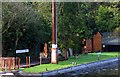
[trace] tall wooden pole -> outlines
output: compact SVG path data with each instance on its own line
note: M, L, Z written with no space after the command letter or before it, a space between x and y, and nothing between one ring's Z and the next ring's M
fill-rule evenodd
M2 24L0 24L0 57L2 57ZM0 13L0 22L2 22L2 2L0 2L0 8L1 6Z
M52 46L51 59L51 63L53 63L57 64L58 63L57 52L57 32L56 19L56 4L55 0L52 0Z

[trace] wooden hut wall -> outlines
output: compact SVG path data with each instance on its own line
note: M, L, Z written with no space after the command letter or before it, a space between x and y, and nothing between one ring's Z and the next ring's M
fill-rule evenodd
M98 31L97 34L93 36L93 51L100 51L98 50L102 51L102 38L100 33Z
M91 39L87 39L89 40L86 40L86 50L85 51L87 52L91 52L92 50L92 43Z

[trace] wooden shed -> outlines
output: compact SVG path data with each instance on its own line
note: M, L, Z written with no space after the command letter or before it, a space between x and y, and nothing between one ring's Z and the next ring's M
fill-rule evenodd
M93 51L102 51L102 37L100 33L101 32L96 32L98 33L94 35L93 38Z
M102 51L102 37L100 32L98 32L92 37L94 38L85 40L85 44L86 43L83 49L85 50L82 52L89 52L96 51L94 52L98 51Z

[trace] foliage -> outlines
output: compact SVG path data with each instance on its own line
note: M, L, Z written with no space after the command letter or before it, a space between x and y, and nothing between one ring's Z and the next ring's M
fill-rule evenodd
M115 36L120 37L120 27L118 27L114 29L113 34Z
M111 5L110 6L100 5L97 11L96 22L97 26L100 30L100 31L104 32L102 31L111 31L112 32L115 28L119 26L118 22L120 22L118 20L120 13L118 9L119 8L115 6L117 5L111 3Z
M9 56L14 56L12 55L16 56L14 54L16 49L25 49L27 48L31 50L29 51L36 51L37 48L38 50L38 44L43 44L44 42L48 42L50 41L49 37L51 36L51 28L49 23L48 25L44 18L42 14L39 13L41 12L35 11L35 8L33 8L32 4L15 2L14 3L8 2L10 3L3 3L3 14L2 12L3 16L2 15L3 19L3 29L2 33L3 39L3 51L4 51L3 53L4 55L4 52L9 53L9 50L12 54L13 55L6 54Z
M74 51L80 51L81 46L81 42L82 38L91 39L95 33L99 31L102 32L107 32L111 31L112 32L115 28L119 26L119 14L120 16L119 7L120 3L119 2L117 3L111 2L110 4L109 2L107 3L100 2L92 3L84 3L80 2L74 3L76 2L71 2L67 3L63 2L57 5L58 9L58 39L58 43L61 48L66 47L64 48L68 48L70 47L74 49Z
M94 33L98 32L96 31L105 32L113 31L115 32L120 32L118 31L117 31L120 23L120 2L96 2L92 3L88 2L61 2L57 3L57 18L58 38L58 46L60 46L60 48L64 48L68 49L69 48L73 48L73 50L78 52L81 51L81 47L82 47L81 41L83 38L90 39L93 37ZM10 2L5 2L7 3L3 3L3 12L2 10L3 23L2 21L3 27L2 33L3 39L3 54L6 52L10 51L12 54L16 52L14 51L17 49L23 49L28 48L32 51L34 51L37 53L31 52L34 54L38 55L39 51L39 45L44 43L45 42L51 42L51 32L52 34L51 27L51 18L52 20L51 11L52 13L51 4L50 2L23 2L19 3L15 2L14 3Z

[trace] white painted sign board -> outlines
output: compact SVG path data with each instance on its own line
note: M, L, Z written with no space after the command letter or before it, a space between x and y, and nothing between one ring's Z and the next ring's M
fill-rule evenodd
M23 49L25 50L16 50L16 53L25 53L30 51L27 49Z
M52 44L52 48L57 48L57 44Z

